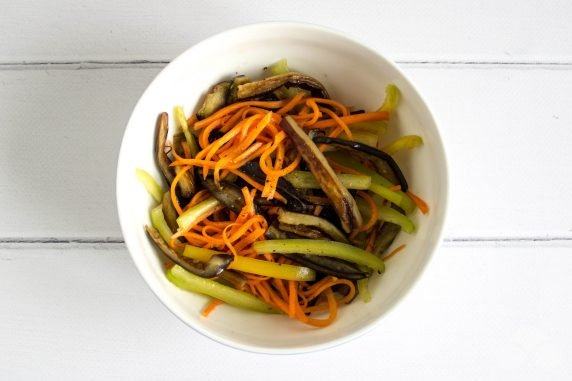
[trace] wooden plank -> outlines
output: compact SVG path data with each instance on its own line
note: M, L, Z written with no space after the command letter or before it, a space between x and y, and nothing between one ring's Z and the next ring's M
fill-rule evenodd
M115 171L118 152L126 122L139 96L158 70L134 70L46 71L0 71L0 97L4 100L0 105L0 145L0 176L4 179L0 185L0 206L5 217L0 223L2 237L116 237L120 236L115 207Z
M0 249L0 378L7 380L28 379L187 379L213 380L228 379L262 379L291 380L293 370L299 379L312 379L318 371L322 379L371 379L375 374L390 379L414 379L465 380L500 379L507 380L568 379L572 369L568 354L572 351L572 302L565 295L572 285L570 275L572 260L570 243L531 246L526 245L495 247L450 245L439 250L420 282L404 301L372 332L352 342L329 350L301 356L259 356L224 347L193 331L168 312L151 293L138 275L125 250L115 245L108 249L51 247Z
M572 155L569 145L572 140L572 110L569 106L569 90L572 86L572 70L522 67L472 67L468 68L408 65L405 70L419 86L433 108L442 128L450 160L451 182L450 216L446 237L458 239L515 237L572 238L572 210L567 207L572 189L572 178L568 176ZM116 159L124 127L137 98L159 69L128 68L91 70L0 70L0 128L0 193L0 209L5 217L0 222L0 238L17 240L23 238L120 239L121 234L117 223L114 190Z
M572 161L570 145L572 141L572 114L568 105L569 91L572 85L572 71L552 67L531 69L523 66L499 68L494 67L448 68L409 67L406 71L420 88L433 110L442 128L450 165L451 191L450 215L447 236L452 238L491 237L572 237L572 218L569 197L572 187L569 165Z
M325 0L313 1L292 0L287 2L269 2L197 1L141 2L133 0L96 2L65 0L41 1L25 0L5 7L0 14L0 62L38 61L42 62L100 60L170 60L190 46L211 35L226 29L246 24L270 20L295 20L325 25L353 35L393 59L405 61L449 61L572 62L572 35L569 31L569 16L572 12L572 3L565 0L547 2L506 0L492 2L456 1L429 2L418 0L369 1L353 5L350 12Z

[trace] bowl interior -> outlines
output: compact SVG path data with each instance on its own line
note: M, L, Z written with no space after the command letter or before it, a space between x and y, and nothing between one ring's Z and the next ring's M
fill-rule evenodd
M447 193L447 172L444 152L436 125L430 112L416 90L397 68L373 51L340 34L310 25L271 23L238 28L210 38L186 51L164 69L146 90L134 110L127 127L121 148L117 177L117 196L120 221L127 246L139 271L160 300L178 317L200 332L220 342L242 349L272 353L302 352L327 347L353 338L371 328L412 286L439 242L445 216ZM164 110L170 113L170 124L174 125L172 110L175 105L182 105L188 115L193 111L207 90L215 83L239 73L255 78L262 76L262 67L285 57L292 68L313 76L322 81L332 97L346 104L369 110L377 108L384 97L386 84L393 82L400 88L403 96L396 116L392 121L393 135L420 134L426 142L422 148L404 153L397 158L413 191L422 196L431 205L431 213L425 217L417 211L412 217L419 230L414 234L401 233L393 246L407 243L406 250L387 263L386 273L381 277L374 277L370 284L373 300L365 305L357 298L351 305L340 308L338 320L329 328L317 329L306 327L283 316L267 316L222 305L206 319L199 315L208 298L179 290L165 279L161 258L146 236L142 226L149 223L149 210L153 202L134 176L135 168L143 168L160 180L154 160L153 143L156 116Z

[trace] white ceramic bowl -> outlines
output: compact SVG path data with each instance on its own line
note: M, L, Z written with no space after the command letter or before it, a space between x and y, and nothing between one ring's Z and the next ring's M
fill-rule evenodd
M317 350L343 343L372 329L391 308L406 295L420 275L440 241L447 207L447 165L443 145L433 116L417 90L396 66L379 54L341 33L308 24L286 23L264 23L233 29L214 36L190 48L163 69L142 95L131 116L124 135L117 169L117 198L120 221L126 244L139 271L158 298L178 317L197 331L223 344L249 351L271 353L296 353ZM402 154L398 159L412 190L424 197L432 209L427 217L417 213L412 217L419 230L413 235L401 233L393 246L407 243L406 251L391 259L383 277L374 277L371 283L372 301L365 304L358 298L351 304L340 309L337 321L329 327L322 329L307 327L284 316L257 314L222 305L206 319L199 315L208 298L177 289L166 279L159 255L146 236L143 226L149 223L149 210L153 202L135 177L135 168L143 168L159 179L159 173L154 162L153 143L156 116L163 111L169 112L173 126L172 110L175 105L183 105L188 116L211 85L239 73L256 78L262 76L262 67L286 57L291 67L315 77L323 83L332 97L346 104L370 110L377 108L383 99L386 83L393 82L401 89L402 97L394 123L397 134L420 134L425 142L424 147Z

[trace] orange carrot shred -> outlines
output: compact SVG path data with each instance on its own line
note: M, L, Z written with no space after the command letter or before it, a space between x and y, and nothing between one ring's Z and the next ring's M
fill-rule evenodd
M320 98L313 98L316 102L316 103L329 105L332 106L341 111L342 116L346 116L350 114L348 107L347 107L341 103L332 99Z
M253 247L254 242L263 241L268 228L268 222L264 216L257 213L254 199L258 195L269 200L273 198L285 204L287 200L277 190L280 179L301 167L302 157L280 125L283 117L290 114L304 129L323 129L327 136L337 137L345 133L348 139L353 140L351 124L371 121L388 120L389 112L368 112L360 114L351 114L347 106L334 100L314 97L302 92L288 99L276 101L242 101L224 107L201 121L194 115L186 121L196 135L200 151L191 157L189 147L184 142L182 154L172 151L173 160L171 164L176 174L170 186L172 204L179 215L213 195L206 189L197 192L186 205L181 205L176 193L178 184L185 173L191 170L205 178L212 176L217 184L225 180L237 177L248 185L240 189L244 203L240 211L232 211L223 204L201 216L184 229L178 229L171 237L169 244L174 250L184 250L184 244L285 265L300 265L291 259L274 253L257 253ZM356 294L356 286L351 280L328 276L312 282L288 280L240 272L245 284L241 289L261 299L290 318L313 327L325 327L336 321L339 306L351 302ZM365 235L365 250L371 252L377 235L379 211L373 198L365 191L358 191L357 195L364 199L371 210L370 218L360 227L351 231L349 238L354 244L358 235ZM243 166L256 160L265 178L252 178L241 170ZM317 205L312 212L318 217L330 202L327 198L310 195ZM337 162L328 160L333 169L339 173L362 174ZM213 298L200 313L206 318L223 301ZM407 193L423 213L428 213L429 208L426 202L411 192ZM282 206L261 206L272 220ZM338 285L345 285L350 292L341 295L334 291ZM406 245L401 245L382 259L387 260L403 249ZM400 190L400 186L392 186L390 190ZM228 269L234 270L231 263Z
M423 214L428 214L430 210L429 205L421 198L410 191L407 191L407 195L411 198L416 205Z
M206 317L210 316L208 315L219 305L224 303L221 300L217 299L213 299L205 308L201 313L202 316Z
M316 102L315 99L310 98L306 101L306 105L307 105L313 110L312 117L307 123L304 124L307 126L311 126L315 124L322 115Z
M366 113L356 114L345 116L340 117L340 120L349 125L350 124L366 122L388 120L389 118L389 113L385 112L370 112ZM313 123L315 124L308 124L308 128L322 128L335 127L337 124L336 120L332 119L326 119Z
M357 195L364 199L367 202L371 212L370 218L367 223L366 223L356 230L359 232L369 230L374 226L377 221L379 213L377 205L372 197L366 192L362 191L357 191Z
M295 315L295 307L298 302L296 287L296 282L292 280L291 279L288 283L289 287L288 286L289 294L289 308L288 313L289 317L293 318Z
M402 244L393 250L388 254L383 257L382 256L382 260L386 261L403 250L406 246L406 244Z
M179 181L182 177L190 168L189 166L185 166L179 171L173 180L170 187L170 194L172 203L175 209L179 215L183 213L182 209L178 201L178 199L176 195L176 187Z
M287 293L286 288L284 285L284 280L278 278L274 278L272 281L272 285L277 289L280 294L281 298L285 300L286 299L288 298L288 291Z
M302 93L299 93L292 97L289 102L277 111L277 114L282 115L286 114L288 112L298 105L304 96L306 94Z
M368 235L366 244L365 251L369 252L373 252L372 251L374 247L375 241L377 234L377 230L374 228Z
M288 102L284 101L246 101L232 104L219 110L212 115L194 124L194 128L197 129L203 128L212 122L233 111L237 110L246 106L257 106L264 107L272 109L275 108L279 108L283 106Z
M353 140L353 135L351 131L345 122L337 115L332 111L326 108L320 108L320 111L330 116L337 124L337 125L342 129L340 130L345 132L349 140ZM340 133L338 131L338 133L336 136Z

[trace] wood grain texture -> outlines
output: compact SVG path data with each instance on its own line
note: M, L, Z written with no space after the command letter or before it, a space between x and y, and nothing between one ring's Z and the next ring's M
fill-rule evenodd
M422 91L433 110L442 129L449 161L451 178L451 207L447 236L452 238L505 237L535 237L539 238L558 237L572 238L572 211L568 197L572 190L572 177L568 176L572 155L569 145L572 141L572 113L569 106L569 90L572 85L572 71L555 67L533 68L522 66L497 68L493 66L486 67L454 68L420 66L406 70Z
M0 222L1 236L26 238L33 237L120 237L115 207L115 168L123 132L130 113L141 93L157 72L157 69L137 69L131 70L49 71L0 71L0 98L4 100L0 105L0 124L5 127L0 130L0 175L4 180L1 184L0 210L11 217Z
M572 110L569 103L569 90L572 86L572 70L552 66L533 68L526 66L475 66L464 68L435 65L404 65L405 70L426 97L441 126L450 162L451 192L450 215L446 238L453 239L529 238L572 238L572 209L567 207L572 189L572 178L568 176L572 155L569 145L572 140ZM71 239L122 239L116 216L115 193L115 166L123 130L134 104L146 86L158 72L158 68L126 68L87 70L0 70L0 126L0 175L5 180L0 183L0 208L7 217L0 220L0 239L42 238Z
M529 1L505 0L490 2L464 0L431 2L416 0L404 0L372 1L354 4L350 10L325 0L313 1L292 0L287 2L273 2L216 0L147 2L132 0L118 2L107 0L95 2L91 1L55 0L43 1L26 0L6 5L0 14L0 62L39 62L96 60L119 61L144 60L170 60L190 46L213 34L229 28L255 22L294 20L322 24L356 36L369 45L396 60L413 61L559 62L572 63L572 35L569 31L569 16L572 12L572 3L565 0L545 2L534 0Z
M116 247L107 250L46 248L0 250L0 290L11 290L0 294L0 380L45 379L71 380L84 379L124 380L128 379L263 380L271 373L273 380L291 380L294 369L298 380L314 379L317 368L321 378L329 380L356 379L368 380L383 375L384 379L410 379L471 380L494 379L532 380L541 379L564 380L569 378L569 354L572 350L572 302L562 291L571 288L572 257L569 243L529 247L451 246L440 249L422 278L411 294L370 333L348 344L321 352L298 356L260 356L224 347L198 334L170 314L151 293L138 275L124 249ZM224 313L224 306L212 313Z

